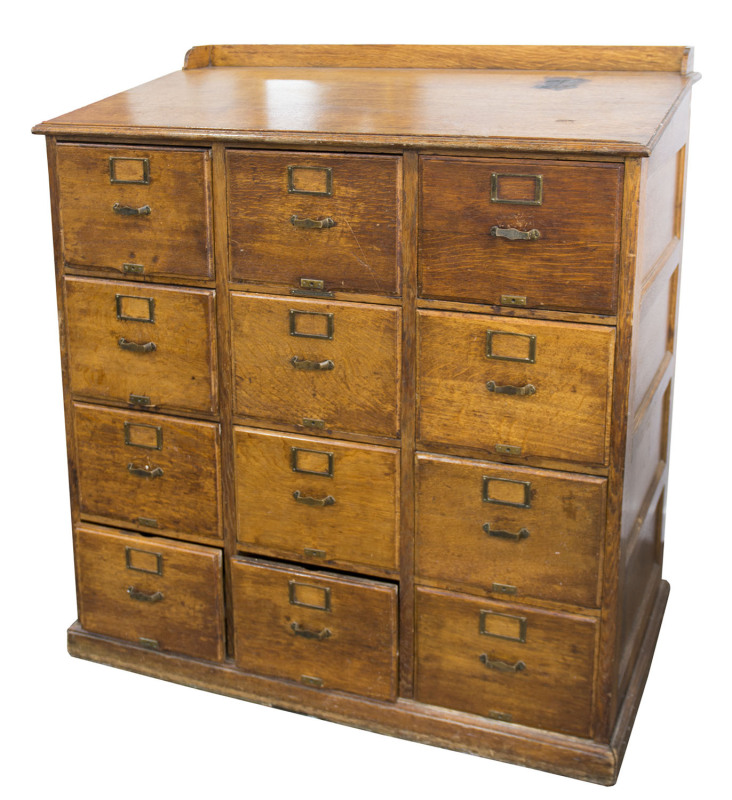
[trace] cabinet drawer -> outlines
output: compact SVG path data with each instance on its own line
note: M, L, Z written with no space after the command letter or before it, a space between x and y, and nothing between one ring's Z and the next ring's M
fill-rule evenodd
M397 666L397 588L393 585L272 565L252 560L237 559L232 561L232 579L235 661L240 668L258 674L297 681L312 687L345 691L385 700L394 700L396 696Z
M219 425L184 420L160 415L152 418L148 414L75 404L74 413L81 515L88 519L147 530L153 528L168 536L221 539L219 505Z
M324 289L396 295L400 292L398 261L398 215L400 184L400 158L393 156L319 154L230 150L227 154L229 241L232 280L301 288L301 278L322 281Z
M419 240L420 290L422 296L487 303L614 314L616 309L623 168L620 164L578 163L500 159L472 159L425 157L421 159L421 216ZM504 238L525 236L538 238Z
M395 449L312 438L288 436L243 428L235 428L236 486L238 525L238 541L240 548L266 555L349 568L394 572L397 568L399 517L399 451Z
M209 279L213 278L213 266L210 227L211 188L210 157L207 151L166 148L136 148L73 144L59 144L58 149L59 202L65 264L72 268L115 272L130 277Z
M606 479L545 470L531 470L427 454L417 454L417 530L415 540L416 576L420 580L475 593L511 594L590 606L598 606L600 556L604 528Z
M417 638L416 699L422 702L534 727L585 737L591 736L592 685L598 624L596 620L563 613L547 612L523 606L484 601L466 596L417 588L416 614Z
M349 303L340 303L233 293L232 300L233 353L235 376L235 413L243 416L308 427L395 437L398 433L401 331L401 312L394 307Z
M177 410L212 414L216 409L215 341L214 324L214 292L205 290L190 290L125 284L92 279L67 277L65 283L67 326L71 391L79 399L100 400L132 405L153 410Z
M418 437L426 449L435 449L431 444L462 446L506 455L546 457L591 464L605 464L607 459L606 435L610 402L614 330L608 327L501 318L483 315L422 311L418 313Z
M81 526L75 531L78 592L81 626L91 632L126 640L152 648L220 662L224 657L222 560L221 551L212 548L111 531L91 526Z

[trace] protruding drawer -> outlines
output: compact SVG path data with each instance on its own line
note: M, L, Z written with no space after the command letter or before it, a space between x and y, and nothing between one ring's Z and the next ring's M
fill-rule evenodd
M401 333L401 312L397 307L232 293L231 301L235 389L234 408L237 415L280 423L293 424L312 431L329 430L394 437L398 435Z
M195 412L212 415L217 408L216 347L214 324L214 291L133 285L85 278L67 277L65 283L67 326L71 392L78 399L107 401L147 410Z
M87 519L148 531L153 530L178 538L200 538L221 539L219 500L220 471L219 458L220 439L218 425L142 413L75 404L74 412L81 516Z
M598 627L596 619L563 613L542 611L530 607L485 601L461 595L418 588L416 611L416 677L415 694L418 701L501 720L582 737L592 736L593 675Z
M599 570L605 518L606 479L546 470L533 470L428 454L417 454L417 527L415 539L416 576L418 581L475 593L532 597L592 607L599 604Z
M611 327L504 318L474 314L422 311L418 312L418 439L423 449L439 449L439 445L454 445L506 456L541 457L590 464L607 464L607 431L615 334Z
M65 263L69 268L118 273L129 278L188 279L213 279L213 266L210 226L211 193L210 158L208 151L191 149L115 147L80 144L59 144L58 151L59 203Z
M239 547L249 552L360 571L395 572L398 566L399 497L399 453L397 449L280 434L245 428L234 428Z
M221 661L224 657L222 555L220 550L192 544L173 543L157 538L145 537L84 525L75 529L78 594L81 626L90 632L126 640L153 649L174 652L211 661Z
M398 209L401 179L400 159L396 156L230 150L227 154L229 241L232 280L266 285L279 284L295 290L348 291L394 295L400 294Z
M612 314L616 313L623 167L619 164L581 163L529 160L422 157L421 162L421 215L419 241L419 275L421 296L504 305Z
M396 699L397 669L397 589L395 585L291 568L248 559L233 559L232 564L235 662L239 668L253 673L296 681L310 687L339 690L386 700Z

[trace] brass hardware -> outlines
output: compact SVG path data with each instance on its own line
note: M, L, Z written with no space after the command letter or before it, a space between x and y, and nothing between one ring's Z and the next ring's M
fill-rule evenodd
M518 204L523 205L541 205L543 200L543 175L500 173L492 173L491 178L491 201L498 203ZM511 178L534 179L534 200L518 199L499 198L499 180L502 178Z
M304 548L304 556L312 558L326 558L326 551L310 548Z
M139 641L140 645L149 649L160 650L160 646L157 640L144 637L139 637Z
M154 298L137 296L115 294L116 310L116 315L119 320L136 321L150 323L155 323L155 302ZM128 315L123 312L123 302L125 299L136 300L142 300L148 302L148 313L147 317L136 317Z
M323 688L323 680L317 677L309 676L305 675L301 675L300 682L305 685L314 687L319 688Z
M530 396L536 394L536 388L531 384L520 387L509 385L497 385L495 381L491 380L486 383L486 387L488 391L498 394L521 396Z
M485 502L521 508L531 508L531 482L488 476L483 476L483 502ZM498 499L490 496L490 482L510 483L522 487L524 496L523 502L516 502Z
M498 360L526 363L536 363L536 335L531 335L505 331L498 331L486 330L486 357ZM496 344L493 337L506 336L519 337L527 339L528 350L526 357L521 357L500 355L493 352Z
M320 499L302 495L299 490L293 491L293 497L296 501L306 505L323 507L334 505L336 501L333 497L329 495L324 498Z
M508 455L521 455L521 447L503 444L495 444L495 452L499 454Z
M297 337L333 340L334 314L330 313L308 311L290 310L290 335ZM326 326L325 333L308 333L297 331L297 319L298 315L305 316L316 316L325 318Z
M527 300L525 296L501 295L500 298L500 305L517 306L527 306Z
M112 157L109 158L110 180L110 184L135 184L150 185L150 166L148 158ZM120 179L116 177L116 170L117 162L140 162L142 169L142 175L141 179L134 179L130 180Z
M152 342L148 342L144 344L141 344L129 341L122 336L118 341L118 345L121 349L132 352L141 353L143 354L152 352L156 350L156 345Z
M325 423L323 420L307 418L302 418L302 425L307 428L314 429L325 429Z
M300 288L310 290L320 291L324 291L324 280L316 279L300 278Z
M288 589L289 603L297 606L330 612L331 608L331 589L328 587L298 582L291 579L288 583ZM309 590L315 590L323 595L322 605L297 599L297 588Z
M127 592L131 599L145 602L156 603L164 600L164 595L162 592L158 591L148 594L137 589L133 586L127 587Z
M150 206L146 205L136 208L122 205L119 203L114 203L112 209L115 213L121 216L149 216L152 210Z
M290 294L294 296L321 298L330 299L335 297L334 292L330 291L315 291L299 289L291 289Z
M150 397L146 396L138 395L131 393L129 397L129 404L136 406L151 406L151 402Z
M130 570L143 572L149 574L162 575L162 571L163 559L162 554L158 553L134 548L126 546L125 551L125 560L126 568ZM147 569L133 564L133 554L137 553L147 556L153 556L155 559L155 569Z
M295 356L290 359L290 362L295 369L313 371L328 371L334 369L334 362L330 359L318 362L304 359Z
M489 718L505 722L512 722L512 715L509 713L502 712L490 710L486 712L486 716Z
M322 451L304 448L291 447L291 467L293 472L329 477L333 477L334 463L334 452ZM311 470L302 468L298 466L298 454L301 453L310 453L327 457L328 465L325 471Z
M287 167L288 177L288 192L290 193L319 196L332 196L333 191L332 168L328 167L305 166L293 165ZM294 185L294 172L297 170L303 170L320 171L325 173L325 191L316 191L297 189Z
M524 232L514 228L503 228L496 226L492 226L490 230L490 236L497 238L502 238L513 241L518 240L528 240L532 241L541 238L541 234L539 230L533 229Z
M296 228L305 229L327 229L335 227L337 223L332 218L328 217L318 220L307 218L301 218L294 214L290 219L291 224Z
M296 636L300 636L307 639L322 640L329 638L332 634L330 630L326 628L316 632L308 629L303 628L296 622L292 622L290 626Z
M127 274L144 274L145 269L143 265L130 263L123 263L123 272Z
M128 471L133 475L144 478L156 478L161 477L164 475L162 468L158 467L153 468L147 465L141 467L136 465L132 462L130 462L127 467Z
M504 594L508 594L512 595L517 593L517 587L509 585L506 585L494 582L491 587L491 592Z
M152 518L138 517L136 521L138 525L149 527L158 528L159 526L157 519Z
M162 426L140 423L132 423L126 420L124 423L124 441L125 445L130 446L139 447L147 449L162 450L163 436ZM132 431L136 428L141 428L155 431L155 436L156 442L154 445L141 443L132 441Z
M529 537L530 535L529 531L525 528L521 528L517 533L512 533L508 531L491 528L490 523L487 523L482 526L485 533L492 537L505 539L518 542Z
M479 659L486 667L497 671L509 673L510 672L515 672L517 673L525 670L527 665L522 661L518 661L514 664L509 664L499 660L490 658L487 654L480 654Z
M480 610L480 618L479 633L490 637L523 643L527 642L526 641L527 618L485 610ZM505 633L498 633L488 630L486 626L489 622L495 618L499 618L511 621L517 623L518 636L512 636Z

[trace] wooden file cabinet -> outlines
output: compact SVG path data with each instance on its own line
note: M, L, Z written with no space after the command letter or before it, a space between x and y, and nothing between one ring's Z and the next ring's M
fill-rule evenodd
M183 70L36 127L48 140L79 614L68 635L72 655L338 721L603 783L615 781L651 660L669 588L661 576L690 93L695 77L688 48L214 46L191 49Z

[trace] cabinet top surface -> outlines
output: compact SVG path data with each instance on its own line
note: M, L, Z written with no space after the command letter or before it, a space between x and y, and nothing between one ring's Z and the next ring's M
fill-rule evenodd
M370 146L404 145L613 154L647 155L674 108L697 76L678 72L634 70L568 70L286 66L206 66L178 71L38 125L33 132L60 135L173 138L191 141L215 139L286 144L313 143Z

